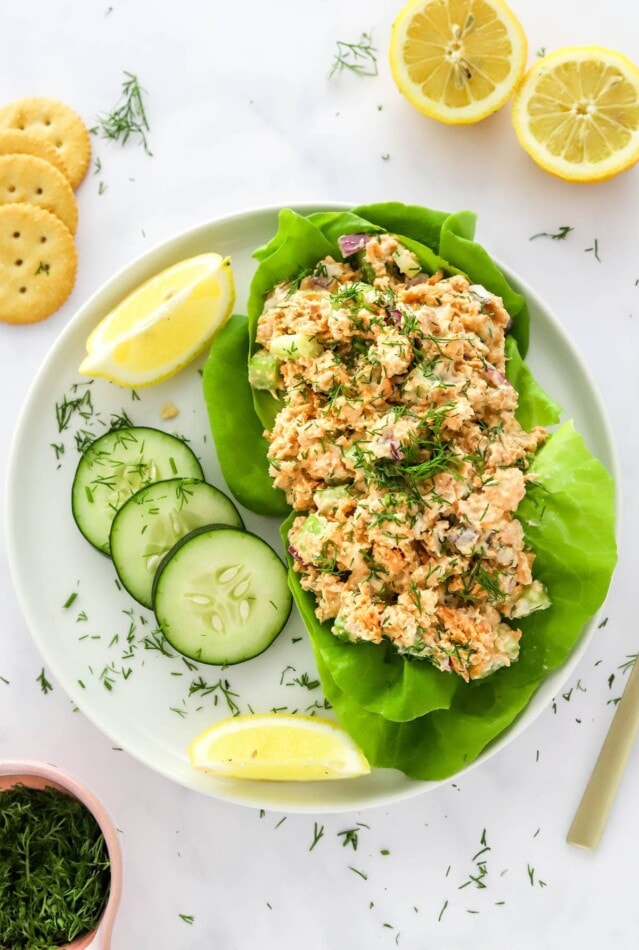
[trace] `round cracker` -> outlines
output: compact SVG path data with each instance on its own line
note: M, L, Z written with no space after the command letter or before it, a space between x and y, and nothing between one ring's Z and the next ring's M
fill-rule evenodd
M91 145L89 135L80 117L66 104L47 98L32 97L21 99L0 107L0 130L16 130L25 132L29 135L46 141L53 145L65 164L72 188L76 188L85 176L90 161Z
M77 206L73 192L67 179L53 166L45 160L28 155L12 155L0 156L0 206L9 203L29 203L42 208L56 215L68 228L73 235L76 231L78 215Z
M57 310L68 297L74 285L77 269L77 253L72 235L59 218L44 209L28 204L7 204L0 207L0 320L14 325L38 322Z
M11 154L26 154L46 160L57 168L68 181L69 175L63 160L55 147L45 139L35 137L19 130L0 130L0 156Z

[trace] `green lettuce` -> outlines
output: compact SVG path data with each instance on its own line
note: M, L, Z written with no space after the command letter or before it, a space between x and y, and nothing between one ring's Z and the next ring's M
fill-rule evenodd
M570 422L556 430L536 456L530 471L536 475L517 511L528 542L536 555L534 572L550 592L552 607L517 621L523 632L518 663L470 684L423 661L399 655L389 644L348 643L333 636L329 623L321 624L314 614L314 596L303 590L290 562L289 584L311 639L323 689L340 720L375 767L395 767L418 779L438 779L451 775L473 760L518 717L547 674L565 661L578 640L586 620L594 614L604 599L616 559L613 479L597 459L593 457ZM318 212L305 218L287 209L280 214L278 231L268 244L254 252L258 263L248 303L248 321L235 317L216 339L204 374L205 392L221 468L233 493L246 506L263 514L290 514L282 526L284 545L294 516L267 475L266 443L261 430L271 425L280 404L270 393L254 391L252 401L245 364L266 295L277 282L295 277L327 254L339 257L338 237L343 233L391 231L416 253L426 271L460 272L502 297L514 323L506 345L507 377L519 394L518 420L527 431L537 425L555 426L562 410L540 387L522 358L528 346L528 313L525 300L510 287L504 275L474 238L475 216L469 212L450 214L393 202L359 207L349 212Z
M220 467L225 480L235 498L244 506L259 514L276 517L286 515L289 510L284 493L275 489L269 475L267 458L268 444L263 435L263 427L255 412L247 371L247 362L249 350L248 319L243 316L232 316L217 335L204 367L203 378L203 391Z
M324 690L337 715L373 765L397 768L416 778L435 780L452 774L471 761L518 716L547 674L566 660L580 636L585 621L594 614L605 597L616 558L614 530L614 484L606 469L593 457L570 421L557 430L539 452L529 470L536 475L517 511L528 543L536 554L534 574L548 589L553 606L517 621L522 631L520 658L513 666L497 671L485 679L469 683L418 660L398 655L389 645L342 642L331 633L331 623L321 624L314 614L314 597L302 588L289 556L289 584L310 635ZM281 528L284 539L294 518L292 514Z

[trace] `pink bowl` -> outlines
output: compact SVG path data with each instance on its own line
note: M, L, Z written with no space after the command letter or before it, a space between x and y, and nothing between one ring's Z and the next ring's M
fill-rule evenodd
M117 831L105 807L90 789L78 780L54 766L42 763L27 761L0 761L0 793L20 783L28 787L41 788L52 786L72 795L84 804L96 819L105 839L109 856L111 876L109 897L105 909L95 930L78 938L71 943L62 945L58 950L84 950L88 948L95 950L110 950L112 930L121 894L123 869L121 851Z

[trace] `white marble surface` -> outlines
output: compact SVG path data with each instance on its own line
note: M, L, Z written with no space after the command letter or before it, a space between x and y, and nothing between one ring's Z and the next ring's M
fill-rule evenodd
M312 201L404 200L452 210L468 207L479 212L478 238L545 297L577 344L606 401L624 476L619 565L602 617L608 617L564 691L518 741L461 779L405 802L356 814L283 816L218 802L173 784L118 750L74 706L47 670L54 689L44 695L37 680L43 663L30 637L13 592L4 540L0 544L0 756L50 760L89 782L108 806L122 835L126 871L125 890L113 937L113 950L339 949L366 947L439 948L636 947L637 906L635 848L639 839L636 789L639 782L639 749L635 749L598 853L570 849L564 837L626 679L620 667L639 647L632 611L636 596L632 545L639 528L636 482L639 475L637 353L639 341L639 241L636 227L639 169L590 189L561 183L536 168L517 144L507 108L474 128L446 128L421 117L399 96L385 60L390 24L400 4L389 0L276 0L260 2L105 0L21 0L0 13L1 99L44 94L72 103L89 125L117 99L124 69L136 74L148 93L151 158L140 147L94 140L95 165L78 192L80 265L76 288L66 305L46 322L27 328L0 326L0 477L2 484L18 412L35 372L57 337L87 297L128 261L175 233L211 218L257 205ZM639 12L631 0L609 0L605 7L576 0L511 0L528 33L531 63L537 50L591 42L619 49L639 61ZM326 79L338 39L351 40L370 30L379 51L379 76L367 79L348 74ZM575 228L564 242L529 238L562 226ZM357 851L343 843L342 830L359 828ZM485 859L484 888L470 878Z

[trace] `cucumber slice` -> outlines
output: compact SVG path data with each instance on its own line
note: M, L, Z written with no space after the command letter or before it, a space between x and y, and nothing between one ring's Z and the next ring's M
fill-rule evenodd
M152 607L152 587L156 571L163 558L176 543L195 528L215 523L227 524L242 529L244 525L238 511L227 496L206 482L193 479L177 478L154 483L137 492L119 509L112 523L110 534L110 552L119 578L125 588L138 602L148 607Z
M110 554L109 537L112 522L117 512L133 494L148 484L177 476L203 479L202 469L195 455L183 441L160 430L148 427L128 427L109 432L92 443L83 455L77 468L72 488L72 512L78 528L88 541L103 553Z
M248 532L220 525L210 525L195 530L177 543L159 566L153 586L153 604L158 624L169 643L187 657L207 664L230 665L248 660L263 652L279 634L288 619L292 602L285 566L270 546L260 538Z

